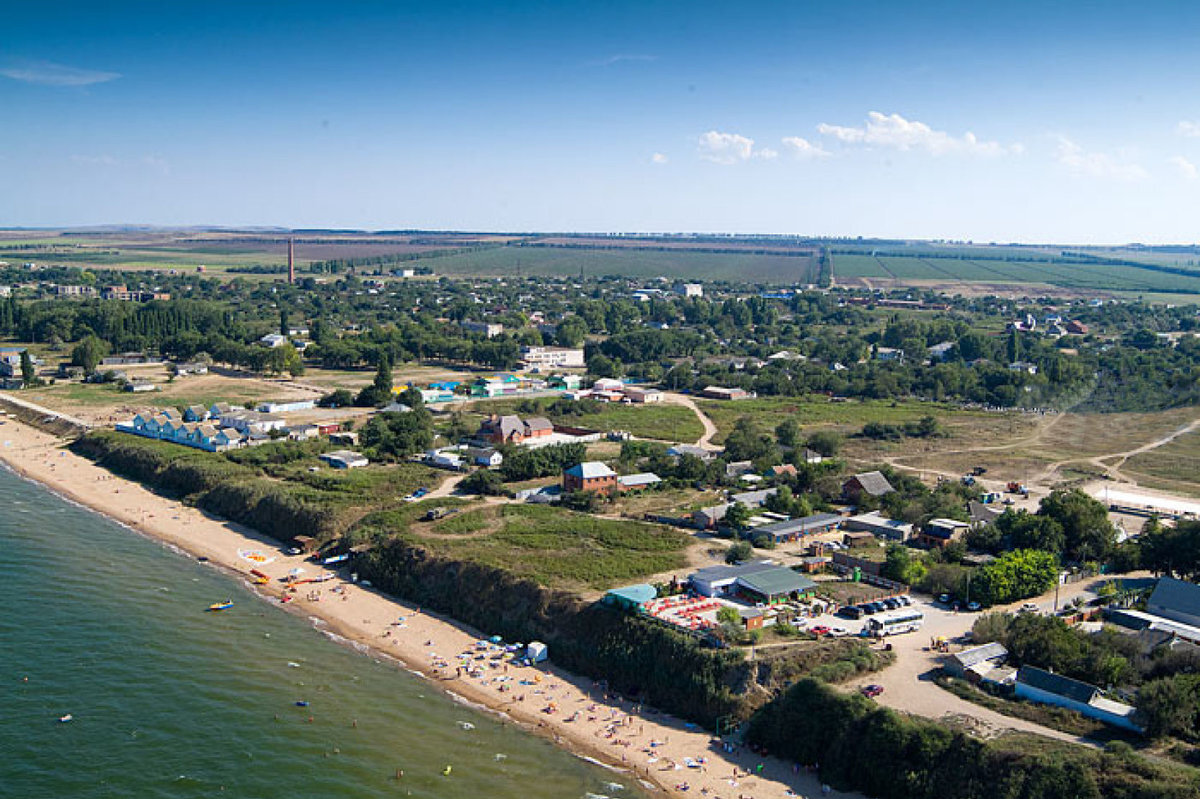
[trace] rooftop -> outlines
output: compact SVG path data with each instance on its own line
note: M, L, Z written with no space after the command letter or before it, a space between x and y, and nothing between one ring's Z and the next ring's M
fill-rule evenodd
M617 476L616 472L602 462L583 462L565 470L565 474L582 479L597 479Z

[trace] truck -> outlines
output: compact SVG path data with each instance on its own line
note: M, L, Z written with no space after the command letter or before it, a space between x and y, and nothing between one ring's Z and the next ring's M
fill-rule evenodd
M458 508L450 508L439 506L426 511L422 518L423 521L434 521L450 515L456 512Z
M1025 485L1017 482L1008 482L1006 487L1007 493L1020 494L1027 496L1029 491Z

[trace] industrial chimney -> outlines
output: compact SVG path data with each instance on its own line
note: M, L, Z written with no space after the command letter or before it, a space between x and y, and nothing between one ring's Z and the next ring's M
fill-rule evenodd
M288 284L295 284L294 255L294 238L289 238L288 249Z

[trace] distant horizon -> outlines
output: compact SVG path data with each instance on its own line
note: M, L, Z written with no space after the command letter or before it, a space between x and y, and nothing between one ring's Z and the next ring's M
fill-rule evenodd
M871 235L823 235L787 232L765 232L689 230L639 231L633 230L609 231L532 229L522 230L422 227L290 227L278 225L171 224L125 223L99 223L83 225L0 225L0 232L13 231L54 232L122 231L139 232L204 231L230 233L251 233L270 232L300 234L311 233L372 236L383 235L430 234L445 235L560 236L606 238L665 238L696 237L801 239L816 242L834 241L855 242L888 241L953 245L1012 247L1074 247L1090 249L1130 249L1135 248L1200 247L1200 242L1174 241L1131 241L1118 243L1106 242L1087 243L1056 240L1026 241L1016 239L1004 240L990 240Z

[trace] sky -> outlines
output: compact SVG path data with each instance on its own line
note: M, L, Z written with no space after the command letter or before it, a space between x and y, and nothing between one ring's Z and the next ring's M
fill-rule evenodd
M0 226L199 225L518 231L763 233L1092 244L1193 243L1200 236L1200 4L1156 2L809 2L605 1L411 2L44 2L4 4L0 60Z

